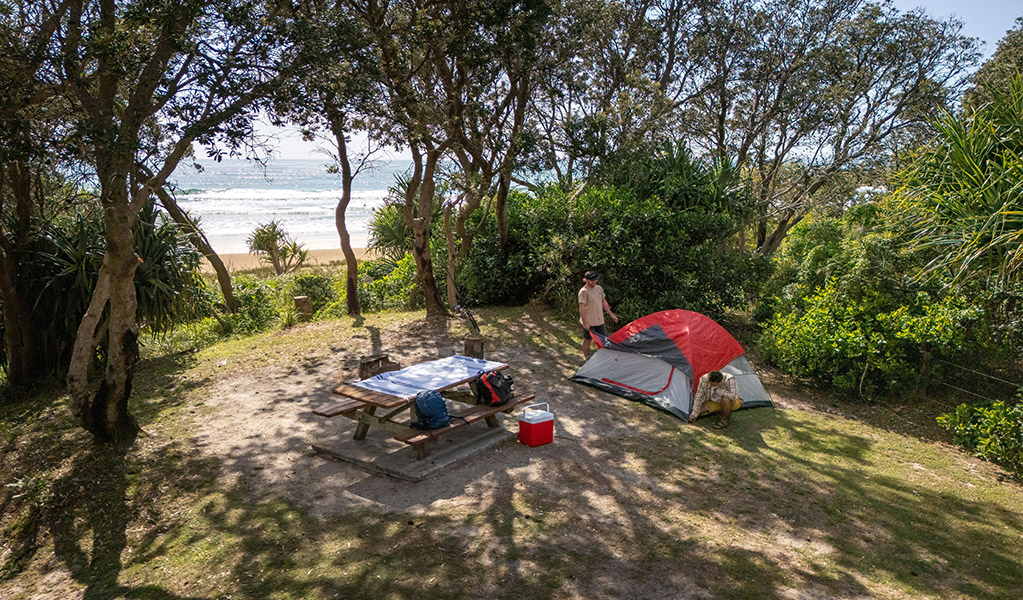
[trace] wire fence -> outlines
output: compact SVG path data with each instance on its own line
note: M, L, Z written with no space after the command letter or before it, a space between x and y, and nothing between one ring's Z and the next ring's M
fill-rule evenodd
M958 369L981 377L989 381L995 382L1012 387L1013 392L1023 390L1023 383L1014 382L986 373L960 365L955 364L941 359L936 359L937 361ZM970 395L990 401L996 401L998 398L992 398L979 393L973 390L965 389L961 387L942 381L941 385Z

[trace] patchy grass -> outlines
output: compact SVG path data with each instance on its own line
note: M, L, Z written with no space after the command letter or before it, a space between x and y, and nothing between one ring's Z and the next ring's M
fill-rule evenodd
M104 598L198 599L455 598L1010 598L1023 596L1023 497L1019 483L998 480L1001 471L941 443L868 422L825 413L836 401L799 398L806 410L787 409L788 398L775 396L782 408L741 411L726 431L692 426L638 404L610 399L582 387L565 407L585 435L565 436L541 451L510 449L481 455L480 460L522 459L488 473L484 492L458 489L467 502L425 502L422 509L370 510L354 506L342 514L316 518L284 497L255 495L246 477L224 477L219 462L193 447L193 428L213 410L205 404L216 382L262 371L313 368L333 352L370 353L391 347L398 339L462 334L464 326L454 321L436 331L418 312L322 322L222 343L202 350L147 360L138 368L132 409L147 433L123 456L96 445L74 423L56 386L0 410L0 536L0 596L13 599ZM481 325L491 347L521 347L523 361L514 368L555 389L580 361L575 324L532 308L482 311Z

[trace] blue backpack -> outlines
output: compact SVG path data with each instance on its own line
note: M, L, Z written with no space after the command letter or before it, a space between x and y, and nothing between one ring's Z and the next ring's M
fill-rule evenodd
M434 390L426 390L418 393L415 398L416 411L419 416L419 420L410 425L415 428L429 430L449 426L450 419L445 402L440 393Z

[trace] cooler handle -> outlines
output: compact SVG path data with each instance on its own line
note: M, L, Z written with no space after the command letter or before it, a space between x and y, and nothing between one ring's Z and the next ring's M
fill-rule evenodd
M526 405L522 410L522 414L536 407L542 406L546 407L545 411L549 412L549 403L535 403L537 404Z

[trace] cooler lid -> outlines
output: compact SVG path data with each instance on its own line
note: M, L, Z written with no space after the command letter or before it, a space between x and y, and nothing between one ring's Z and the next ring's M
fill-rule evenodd
M553 420L553 414L551 411L533 407L545 407L549 409L549 405L545 403L526 406L521 412L519 418L520 422L533 423L538 423Z

